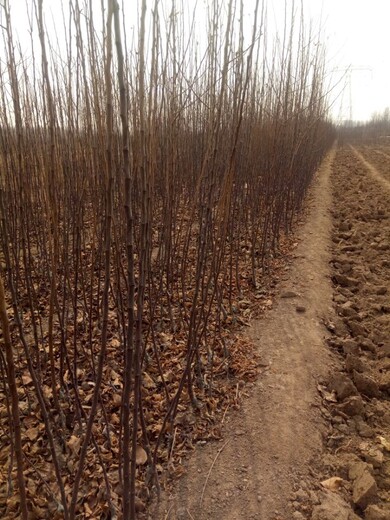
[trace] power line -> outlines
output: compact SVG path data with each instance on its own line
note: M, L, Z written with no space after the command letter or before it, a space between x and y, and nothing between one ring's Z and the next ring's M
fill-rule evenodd
M367 66L350 66L346 68L336 68L331 72L343 72L345 75L345 81L341 101L339 115L339 121L341 122L342 118L344 98L344 92L348 89L348 106L349 122L352 123L353 119L353 108L352 85L352 77L353 73L361 71L370 71L372 77L372 68Z

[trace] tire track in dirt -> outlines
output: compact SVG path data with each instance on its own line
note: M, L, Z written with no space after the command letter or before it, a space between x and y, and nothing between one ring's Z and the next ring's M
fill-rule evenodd
M351 145L350 146L351 150L353 151L356 156L364 165L373 178L378 181L388 190L390 190L390 181L384 178L376 168L369 162L365 159L363 155L359 152Z
M331 202L330 171L335 152L331 151L318 172L311 193L309 214L306 222L298 232L298 245L290 276L281 289L281 296L265 319L254 321L247 333L258 345L264 371L252 388L250 397L244 402L241 411L231 415L226 421L225 438L220 445L207 445L196 449L187 466L188 476L179 481L176 493L151 512L150 518L209 520L289 520L302 517L296 509L309 513L313 500L313 481L317 482L316 466L320 459L326 426L320 412L321 401L317 389L317 381L326 377L332 364L332 355L325 343L325 329L321 321L330 311L332 296L329 267L331 220L329 210Z

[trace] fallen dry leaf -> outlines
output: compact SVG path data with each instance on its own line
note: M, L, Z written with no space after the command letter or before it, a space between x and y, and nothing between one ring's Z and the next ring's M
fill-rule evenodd
M321 484L324 488L333 492L335 492L339 490L342 486L344 484L344 480L342 478L338 477L332 477L328 479L321 482Z
M137 497L135 497L135 506L136 512L141 512L145 510L145 505L143 501Z
M22 380L24 385L28 385L33 382L33 380L30 375L29 373L25 373L22 377Z
M32 441L36 440L39 434L39 427L34 427L36 428L31 428L27 429L25 433L27 437L30 441Z
M151 379L150 375L145 372L143 374L143 378L142 382L144 387L147 389L155 389L156 387L156 385L152 378Z
M137 445L136 454L136 464L138 465L142 465L146 463L147 461L147 454L146 452L141 446Z
M73 434L67 442L67 445L70 450L72 454L72 455L76 456L78 453L80 449L81 443L81 438L78 437L74 435Z

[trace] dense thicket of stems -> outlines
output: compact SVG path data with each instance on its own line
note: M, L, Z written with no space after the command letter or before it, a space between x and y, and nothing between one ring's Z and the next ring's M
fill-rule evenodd
M262 281L278 252L281 238L289 233L316 168L334 139L327 117L323 50L293 6L280 37L269 36L265 2L256 1L250 28L246 26L244 0L210 1L201 22L208 36L198 43L197 15L182 1L140 0L138 15L124 12L117 0L98 3L93 0L64 0L57 38L49 29L44 0L35 0L28 9L31 53L24 53L14 35L14 14L8 1L1 6L5 59L0 61L0 158L1 260L5 275L5 298L0 300L6 383L0 397L10 416L10 450L15 453L18 484L22 516L33 499L24 493L23 475L29 474L34 456L34 472L46 505L39 504L43 515L60 514L71 520L91 510L92 517L134 518L141 504L157 486L162 467L172 465L180 431L186 443L190 435L177 415L190 408L202 420L212 422L219 377L231 375L228 331L240 321L239 303L249 291L260 294ZM42 443L38 456L31 443L33 424ZM0 505L0 513L12 515L12 500Z
M16 380L15 373L15 365L11 339L9 322L6 305L4 286L2 278L0 276L0 322L3 334L3 338L5 350L7 373L7 380L10 392L12 413L12 432L14 439L14 447L17 465L17 476L19 489L21 516L23 520L27 520L28 516L27 502L23 468L22 436L21 435L21 425L19 409L19 403Z

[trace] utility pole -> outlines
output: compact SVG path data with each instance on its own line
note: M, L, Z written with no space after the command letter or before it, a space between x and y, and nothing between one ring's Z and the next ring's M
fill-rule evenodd
M340 106L339 117L340 123L342 118L341 116L343 109L344 92L348 89L348 104L349 124L352 124L353 118L353 112L352 89L352 77L353 73L361 71L370 71L372 76L372 68L365 66L352 66L345 68L339 68L333 69L333 72L341 72L345 74L345 80L341 103Z

